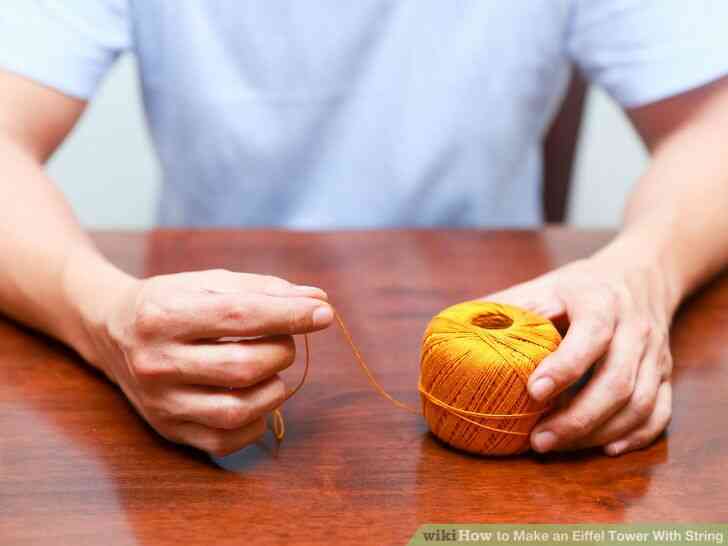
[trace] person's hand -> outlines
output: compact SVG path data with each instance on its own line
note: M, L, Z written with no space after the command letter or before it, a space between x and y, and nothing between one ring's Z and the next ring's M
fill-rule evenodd
M668 333L674 307L667 280L656 268L630 266L636 258L607 250L591 258L575 262L530 281L488 296L488 300L513 304L533 311L558 323L569 323L568 330L558 349L541 362L529 379L528 390L533 399L543 401L562 402L543 418L531 434L531 446L539 452L602 446L606 454L617 455L649 445L663 432L671 417L671 377L672 362L668 339ZM564 392L593 367L593 373L582 389L569 399Z
M109 302L104 320L92 335L98 364L123 391L141 415L166 439L193 446L217 456L229 454L257 440L266 430L265 415L282 404L287 390L277 373L294 363L295 345L291 334L301 334L327 327L332 322L332 310L326 301L326 294L318 288L294 285L276 277L211 270L154 277L131 282L116 300Z

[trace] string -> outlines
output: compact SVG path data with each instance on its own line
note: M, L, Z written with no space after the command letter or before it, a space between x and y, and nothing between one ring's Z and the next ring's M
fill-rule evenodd
M364 372L370 383L373 387L381 396L390 401L394 405L417 415L422 415L418 409L396 399L387 392L374 377L369 367L366 363L348 330L338 312L334 309L334 315L352 351L357 362Z
M515 435L528 435L528 433L506 430L489 426L474 420L468 417L491 419L508 419L528 417L541 414L544 410L526 413L508 414L494 414L470 411L452 406L439 399L426 390L420 382L418 382L418 390L430 402L457 417L471 424L480 428L501 433ZM364 372L370 383L379 394L396 406L418 415L422 415L421 411L407 404L396 399L387 392L376 379L360 352L343 320L335 309L334 315L354 355L357 362Z
M480 428L498 433L521 436L528 436L530 433L506 430L486 425L475 420L472 418L489 419L514 419L530 417L544 413L549 407L533 412L506 414L496 414L471 411L450 405L436 397L426 390L419 380L417 389L428 401L460 419ZM353 339L352 335L337 311L332 307L335 318L357 362L371 385L379 395L401 409L417 415L422 415L422 411L408 404L398 400L388 393L376 379ZM304 372L297 386L290 390L284 399L284 403L299 391L305 382L308 374L310 362L310 348L308 335L304 333L305 357ZM285 423L279 406L272 413L272 431L277 441L281 442L285 435Z
M305 358L304 370L301 378L298 384L287 393L281 405L272 412L272 430L275 437L278 442L282 441L285 435L285 422L282 415L281 408L283 403L284 403L298 392L305 382L308 374L310 362L310 346L308 334L304 334Z

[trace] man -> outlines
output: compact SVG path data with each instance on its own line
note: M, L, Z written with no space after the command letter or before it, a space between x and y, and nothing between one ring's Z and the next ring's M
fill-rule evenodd
M133 50L138 57L148 122L165 172L159 221L164 225L270 225L323 228L397 225L524 226L539 225L540 140L563 95L572 62L621 103L652 154L652 161L630 196L620 234L597 254L490 297L530 308L548 317L567 316L571 325L558 351L545 360L529 380L529 394L539 400L552 399L594 366L592 378L567 406L542 420L530 439L537 452L599 446L612 456L646 446L666 428L671 412L669 324L681 300L728 261L728 159L722 146L728 136L728 3L723 0L590 0L332 1L25 0L0 14L0 308L9 315L66 342L118 384L142 416L164 437L220 455L238 450L264 433L264 415L280 404L285 388L276 374L294 361L293 335L329 327L333 313L321 288L297 286L277 278L224 271L191 272L139 280L115 268L94 249L59 192L43 172L43 164L72 128L107 69L122 51ZM224 336L260 337L235 343L213 343Z

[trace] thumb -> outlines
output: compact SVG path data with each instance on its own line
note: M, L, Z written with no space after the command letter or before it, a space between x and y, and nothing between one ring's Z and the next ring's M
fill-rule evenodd
M550 320L555 320L565 316L566 312L565 304L558 296L552 282L547 277L540 277L485 296L479 299L512 305L534 312Z

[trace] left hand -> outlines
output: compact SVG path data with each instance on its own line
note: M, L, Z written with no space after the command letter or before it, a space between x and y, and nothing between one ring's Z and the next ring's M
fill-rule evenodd
M538 401L551 400L575 383L593 366L595 371L586 384L573 398L544 417L531 434L532 448L539 452L571 450L601 445L607 455L617 455L645 447L653 442L668 425L671 415L671 377L672 361L668 338L669 327L674 309L667 280L659 266L631 265L639 257L611 251L607 248L593 257L575 262L532 280L491 295L484 299L521 306L557 322L566 319L570 326L559 348L541 362L529 379L528 389L531 396Z

